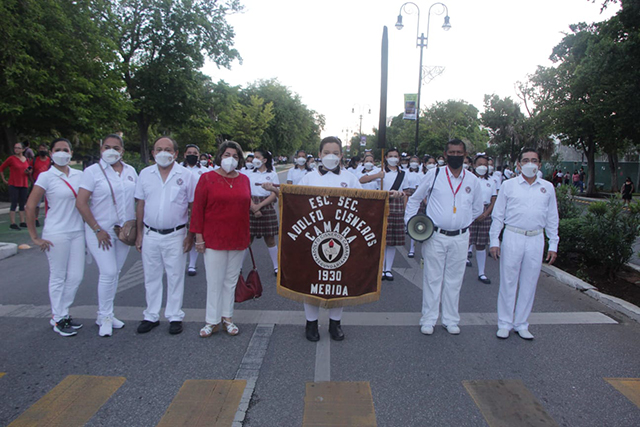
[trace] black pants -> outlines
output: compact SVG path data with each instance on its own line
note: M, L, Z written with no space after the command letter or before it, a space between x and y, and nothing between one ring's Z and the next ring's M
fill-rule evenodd
M24 211L28 195L28 187L18 187L9 185L9 193L11 206L10 207L10 211L15 211L18 206L20 211Z

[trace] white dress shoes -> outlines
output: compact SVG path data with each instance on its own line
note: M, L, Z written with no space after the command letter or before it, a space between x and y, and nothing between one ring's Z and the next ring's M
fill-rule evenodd
M498 329L496 336L499 338L503 339L507 339L509 336L510 331L507 329Z
M460 328L456 325L450 325L448 326L444 326L448 333L452 335L456 335L460 334Z
M523 339L527 340L531 340L535 338L534 337L528 330L529 329L523 329L525 330L521 330L517 331L518 335Z
M434 331L434 330L433 326L427 325L422 325L420 330L422 334L427 335L432 335Z

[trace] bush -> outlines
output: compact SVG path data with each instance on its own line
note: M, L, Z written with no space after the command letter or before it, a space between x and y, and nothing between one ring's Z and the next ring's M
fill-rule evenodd
M558 249L558 256L563 260L569 259L569 254L576 254L583 255L585 251L585 241L583 233L584 233L585 221L584 217L579 217L575 218L564 218L559 221L559 228L558 232L560 239Z
M572 185L562 185L556 188L556 195L559 215L560 219L569 218L577 218L580 214L580 210L575 204L575 197L577 193L577 188Z

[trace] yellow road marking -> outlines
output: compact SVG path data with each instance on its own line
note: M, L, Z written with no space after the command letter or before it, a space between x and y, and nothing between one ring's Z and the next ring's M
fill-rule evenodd
M556 422L550 417L536 398L524 385L521 380L480 380L478 381L463 381L464 386L482 413L487 423L491 427L536 426L557 426Z
M4 372L0 372L0 378L1 378L6 374Z
M640 378L603 378L633 403L640 408Z
M69 375L55 387L9 425L9 427L44 426L52 427L57 426L82 426L88 422L98 410L125 381L124 377L112 377L77 375Z
M319 382L319 383L306 383L306 390L303 423L303 427L330 426L377 426L371 391L369 382Z
M224 427L232 425L247 382L243 380L186 380L160 421L157 427L174 427L187 426L191 427L210 426Z

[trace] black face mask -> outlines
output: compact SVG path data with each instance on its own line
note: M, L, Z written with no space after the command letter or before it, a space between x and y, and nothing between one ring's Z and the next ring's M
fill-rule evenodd
M46 151L38 151L38 155L41 157L46 157L48 154L48 152Z
M196 155L187 155L185 158L186 161L188 165L193 166L195 166L198 162L198 156Z
M461 168L464 162L464 156L449 156L448 154L447 159L447 163L450 167L452 169L456 169Z

